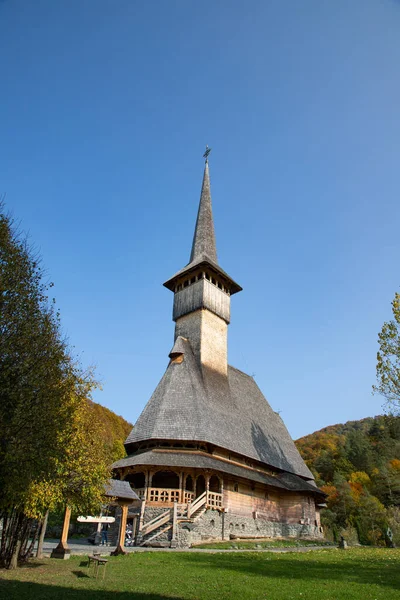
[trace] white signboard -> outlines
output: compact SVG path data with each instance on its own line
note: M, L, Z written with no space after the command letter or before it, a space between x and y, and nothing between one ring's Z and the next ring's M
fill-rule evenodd
M114 517L109 517L103 516L99 517L87 516L79 516L77 519L78 522L87 523L112 523L116 522Z

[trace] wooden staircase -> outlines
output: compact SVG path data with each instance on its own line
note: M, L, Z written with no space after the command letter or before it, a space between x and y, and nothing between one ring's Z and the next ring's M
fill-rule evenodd
M221 496L221 498L217 498L217 502L222 503L222 499L222 495L205 491L197 498L192 502L185 504L175 502L173 508L169 508L159 515L146 523L139 526L138 545L143 546L157 539L159 536L172 529L172 541L176 540L177 528L180 523L193 523L202 516L207 508L215 508L215 496ZM146 501L142 501L141 522L142 523Z

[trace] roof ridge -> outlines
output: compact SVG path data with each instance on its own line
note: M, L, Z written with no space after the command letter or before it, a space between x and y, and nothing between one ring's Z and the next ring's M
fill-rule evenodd
M254 377L237 368L232 365L228 364L228 368L232 369L253 380L255 382Z

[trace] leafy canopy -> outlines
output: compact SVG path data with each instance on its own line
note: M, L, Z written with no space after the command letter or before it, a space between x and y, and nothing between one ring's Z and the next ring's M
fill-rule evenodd
M392 307L393 319L383 324L382 329L378 336L379 348L377 355L377 364L376 369L377 381L377 385L373 387L374 391L384 396L390 411L396 414L400 414L400 294L396 293L392 303Z

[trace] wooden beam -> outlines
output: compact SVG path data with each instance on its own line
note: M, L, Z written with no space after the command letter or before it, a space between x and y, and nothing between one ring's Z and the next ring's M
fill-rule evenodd
M64 519L61 537L60 541L56 548L51 552L51 558L66 559L70 559L70 550L68 546L68 537L69 527L71 515L71 509L67 506L66 506L64 515Z
M121 503L121 508L122 510L120 522L119 537L117 546L116 550L111 555L118 556L116 555L126 554L126 551L124 549L127 520L128 510L128 504L124 503Z

